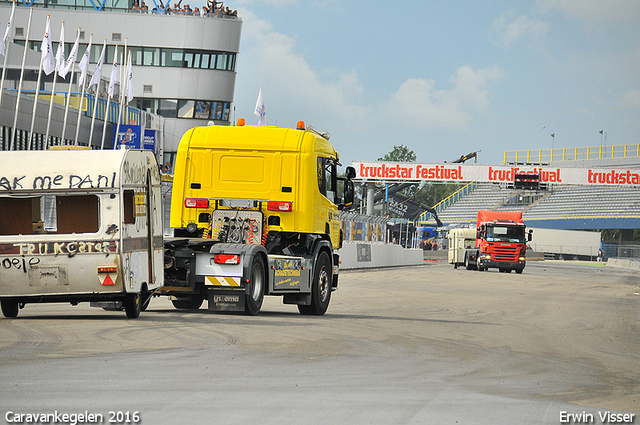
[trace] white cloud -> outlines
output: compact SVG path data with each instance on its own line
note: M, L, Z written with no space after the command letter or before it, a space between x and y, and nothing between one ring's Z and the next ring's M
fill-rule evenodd
M463 123L474 119L477 113L490 105L491 85L504 77L504 72L496 66L477 70L467 65L460 67L447 81L436 83L434 79L410 78L400 85L395 92L380 101L371 100L356 71L342 71L334 69L316 70L300 52L294 38L276 31L268 21L261 20L247 10L243 10L243 43L239 60L236 98L239 116L251 117L259 88L262 84L268 124L277 124L281 126L293 126L297 120L303 119L317 128L339 129L376 128L398 125L408 127L435 124Z
M503 78L504 74L498 67L486 68L477 71L466 65L457 70L456 74L449 80L453 86L449 89L436 89L436 83L431 79L411 79L402 84L386 104L382 108L381 114L394 122L419 125L432 124L460 123L472 119L473 113L488 106L490 95L489 87L490 83Z
M636 0L608 0L604 1L600 0L538 0L537 5L543 11L547 12L554 9L558 9L570 16L574 17L592 25L598 25L625 22L637 23L640 18L640 2Z
M530 18L524 15L515 16L515 12L508 12L495 19L492 25L492 32L499 43L508 48L523 38L528 37L534 40L534 42L539 43L543 41L548 31L548 25L544 22L534 18Z
M357 74L353 71L346 73L328 69L322 75L314 70L304 56L296 52L296 43L293 38L275 31L269 22L258 19L248 11L243 10L243 39L247 41L242 47L242 53L240 57L238 85L249 84L254 86L256 92L259 85L263 86L268 117L275 118L278 114L282 119L293 110L302 115L324 114L327 119L345 121L365 118L369 108L355 103L364 92ZM268 119L270 124L274 123L273 119Z

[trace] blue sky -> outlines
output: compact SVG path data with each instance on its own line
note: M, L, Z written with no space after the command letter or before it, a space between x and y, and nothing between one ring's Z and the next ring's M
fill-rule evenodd
M640 2L636 0L442 1L228 0L227 5L239 11L243 26L235 96L236 116L258 123L253 111L260 86L262 85L268 124L292 128L299 119L319 130L328 130L344 164L377 159L402 143L414 151L419 162L443 162L480 149L479 162L489 164L502 163L505 150L564 148L601 145L600 130L606 130L607 145L640 144Z

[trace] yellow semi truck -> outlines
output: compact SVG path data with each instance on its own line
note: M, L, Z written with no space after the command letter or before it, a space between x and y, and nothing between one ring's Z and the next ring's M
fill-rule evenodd
M158 293L171 296L174 306L179 309L198 309L206 298L209 310L245 312L253 315L260 311L264 295L280 295L285 304L296 304L301 314L323 315L328 307L332 291L338 288L339 255L335 251L341 247L340 209L352 203L354 168L347 167L345 177L338 177L339 158L326 133L321 134L299 122L296 129L251 125L195 127L186 133L179 144L174 173L170 223L174 236L165 240L165 285Z

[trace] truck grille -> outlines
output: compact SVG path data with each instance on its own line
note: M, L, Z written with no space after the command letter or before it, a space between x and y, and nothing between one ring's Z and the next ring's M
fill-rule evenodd
M506 247L494 246L494 253L492 259L497 262L517 262L519 257L519 247Z

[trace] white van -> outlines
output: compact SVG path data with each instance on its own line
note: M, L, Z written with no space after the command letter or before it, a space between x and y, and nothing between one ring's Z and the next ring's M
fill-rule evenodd
M128 317L135 319L146 306L154 291L163 285L163 250L160 181L158 165L151 151L129 150L51 150L0 152L0 302L4 317L16 317L26 303L59 302L98 302L97 306L124 309Z

